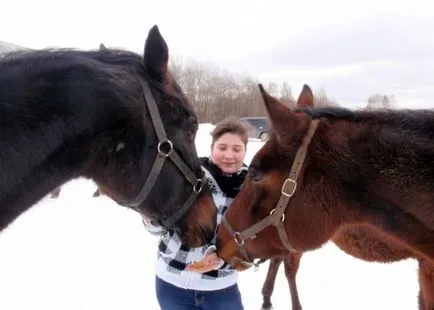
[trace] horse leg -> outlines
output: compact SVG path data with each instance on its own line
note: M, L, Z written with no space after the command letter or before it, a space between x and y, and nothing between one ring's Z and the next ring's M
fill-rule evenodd
M289 286L290 290L292 305L292 310L301 310L302 308L299 298L297 286L296 281L296 276L298 271L301 258L302 254L301 252L291 252L284 261L285 274L288 281Z
M265 281L263 285L262 291L263 299L262 309L260 310L267 310L272 309L271 297L273 292L276 278L279 267L283 260L283 258L272 258L274 259L270 259L269 267Z
M434 310L434 263L425 260L419 259L419 283L420 287L419 296L419 310Z

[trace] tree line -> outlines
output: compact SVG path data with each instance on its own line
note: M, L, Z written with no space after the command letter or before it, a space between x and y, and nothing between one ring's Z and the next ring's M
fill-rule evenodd
M194 108L200 122L206 122L215 123L229 116L245 117L246 116L266 116L266 112L257 86L259 81L251 76L232 73L232 72L213 67L193 59L186 59L178 57L172 57L170 65L171 72L182 88L185 94ZM279 85L272 82L264 86L269 93L283 101L287 106L291 108L295 106L295 101L290 84L288 82L284 82ZM395 103L395 99L393 95L387 95L376 93L369 96L367 100L366 109L387 108L392 108ZM314 90L315 102L316 106L339 106L339 103L330 99L324 89Z

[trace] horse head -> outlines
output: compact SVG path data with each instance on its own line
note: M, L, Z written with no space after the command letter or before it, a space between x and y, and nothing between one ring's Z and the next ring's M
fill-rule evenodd
M217 247L219 256L239 270L243 270L255 264L253 258L267 259L276 256L287 255L287 251L292 249L293 245L288 239L285 231L285 236L281 237L278 227L284 227L284 210L280 211L276 206L283 191L285 181L288 177L295 154L292 145L297 143L294 138L298 141L304 136L290 134L301 128L295 128L296 122L288 122L288 117L292 112L283 103L266 93L260 84L261 91L273 129L271 137L257 153L252 160L247 177L239 193L226 212L218 229ZM312 92L308 85L304 85L297 102L297 109L304 109L314 107L314 100ZM295 190L295 186L291 182L288 186L290 191ZM294 193L284 193L290 196Z

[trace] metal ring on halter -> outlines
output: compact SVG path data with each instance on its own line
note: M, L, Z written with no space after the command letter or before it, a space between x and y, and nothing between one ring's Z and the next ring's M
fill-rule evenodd
M204 184L205 183L201 180L203 179L197 179L197 181L195 185L193 187L193 192L195 192L197 194L201 192L203 188Z
M233 238L237 245L242 246L244 245L244 241L241 237L241 234L239 232L235 232L232 237L233 237Z
M164 139L166 140L163 140L158 143L157 150L159 155L166 158L170 156L174 149L173 147L173 143L168 139ZM169 149L166 153L162 151L162 145L166 143L167 145L168 143Z
M283 223L285 220L285 214L283 213L281 217L281 222ZM272 209L269 214L270 216L274 214L275 213L275 209Z
M253 262L254 270L255 272L258 271L260 265L260 261L256 261L258 262Z

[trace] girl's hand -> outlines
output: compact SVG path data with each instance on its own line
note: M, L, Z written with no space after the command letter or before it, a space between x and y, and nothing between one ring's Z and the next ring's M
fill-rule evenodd
M187 265L186 270L191 271L202 273L205 273L213 270L218 269L221 263L221 259L218 257L216 253L211 253L207 255L200 261L195 262L191 264Z

